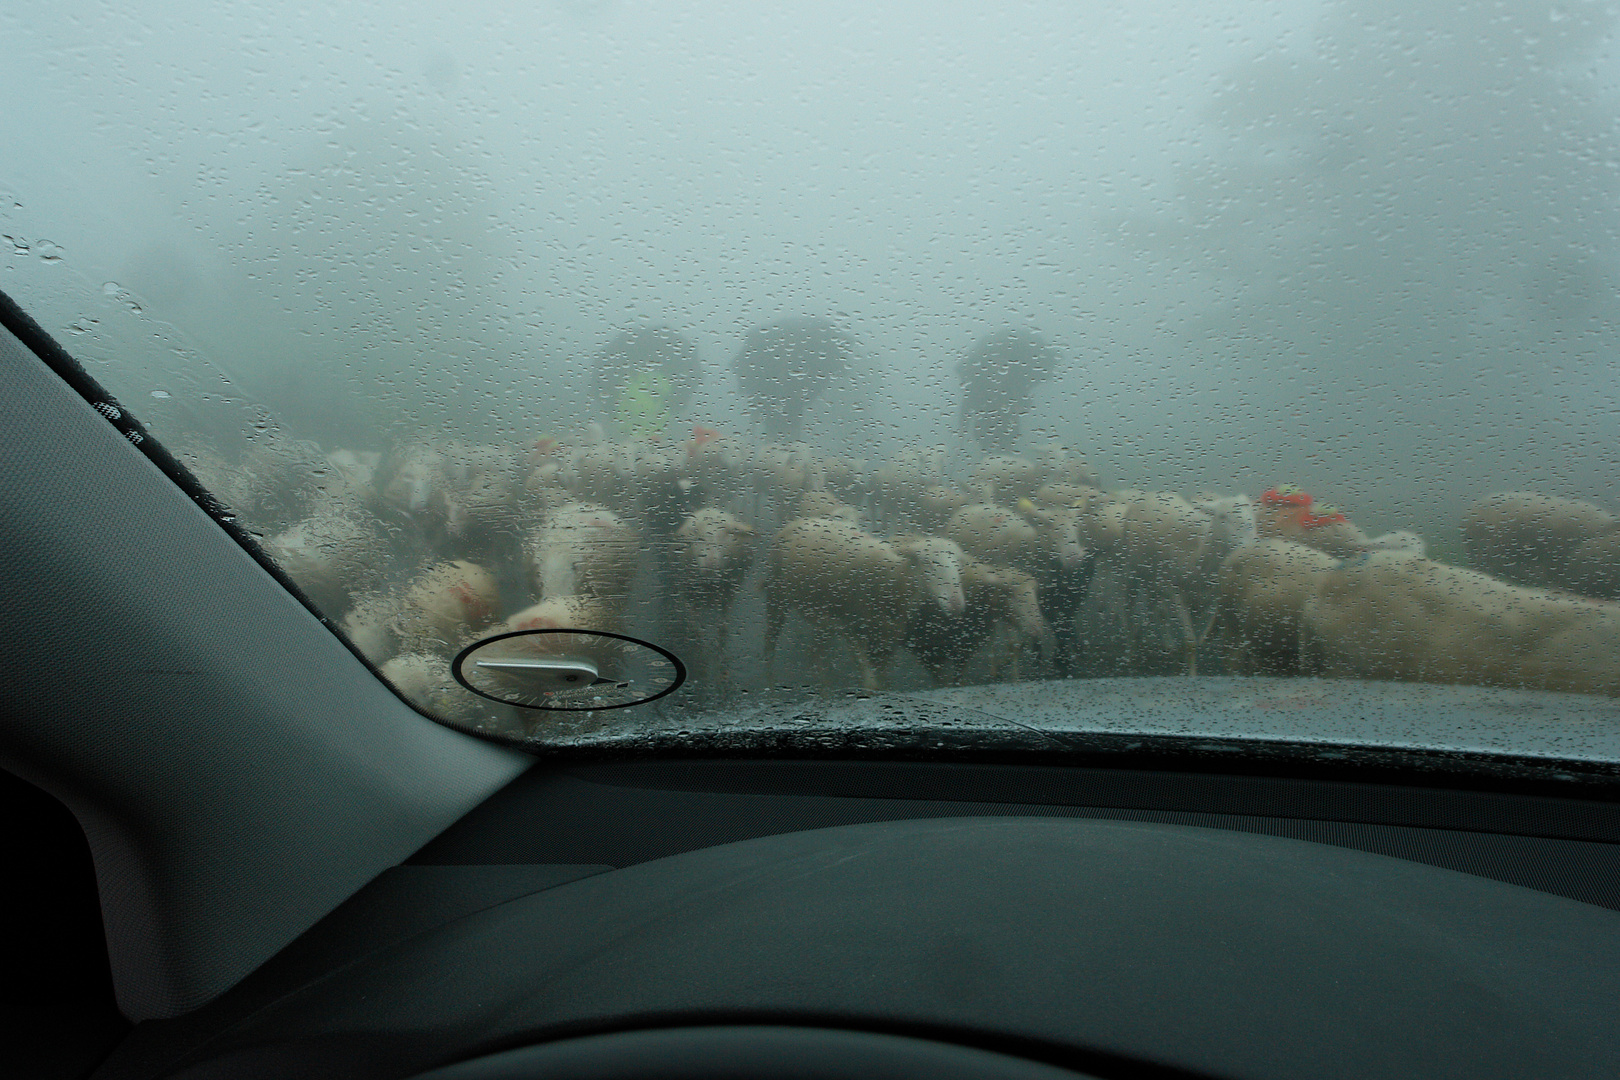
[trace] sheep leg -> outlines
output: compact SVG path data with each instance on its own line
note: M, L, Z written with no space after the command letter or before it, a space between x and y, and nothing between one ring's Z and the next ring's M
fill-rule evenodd
M764 631L763 656L766 667L766 680L768 685L773 685L775 681L775 655L780 633L786 618L787 610L778 591L768 586L766 592L766 623Z
M1173 592L1174 610L1183 635L1183 642L1188 676L1197 676L1197 653L1201 635L1195 633L1189 608L1183 593L1178 589Z
M992 661L991 676L993 682L1016 682L1021 680L1021 660L1024 643L1016 632L1011 631L1005 623L998 623L994 630L995 635L991 650Z
M1150 619L1156 619L1158 613L1152 610L1147 591L1141 582L1133 579L1127 581L1124 593L1124 609L1127 622L1125 628L1125 674L1134 676L1142 673L1142 658L1146 650Z
M814 621L808 624L811 628L810 653L811 665L820 684L823 689L831 689L836 684L831 645L831 636L834 631L831 625Z
M1220 614L1220 604L1213 605L1201 631L1196 639L1196 643L1200 648L1214 630Z
M850 647L857 665L862 687L867 690L873 691L882 690L880 674L878 667L863 644L852 640Z

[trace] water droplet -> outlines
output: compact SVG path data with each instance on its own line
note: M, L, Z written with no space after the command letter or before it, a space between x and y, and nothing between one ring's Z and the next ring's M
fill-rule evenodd
M21 256L25 256L29 254L30 248L28 243L24 238L7 235L0 237L12 244L14 254Z
M87 317L83 317L68 325L68 329L69 333L78 334L92 333L98 324L98 320L92 319Z
M117 297L121 291L121 287L115 281L109 281L104 283L102 287L104 295L111 297Z
M37 242L36 251L41 260L47 262L61 262L64 255L63 249L58 245L48 240L42 239Z
M170 399L171 395L167 391L159 390L151 390L151 396L156 399L165 400Z

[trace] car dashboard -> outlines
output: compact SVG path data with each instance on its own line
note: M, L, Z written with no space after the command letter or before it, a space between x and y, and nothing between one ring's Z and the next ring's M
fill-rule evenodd
M783 1032L836 1040L852 1032L957 1047L1101 1077L1591 1076L1620 1055L1606 1003L1620 995L1620 816L1610 804L1535 794L1197 772L881 762L694 759L536 765L398 867L389 870L236 987L192 1015L140 1024L94 1075L100 1080L290 1076L400 1077L531 1047L627 1033ZM721 1051L701 1044L653 1054L667 1076L689 1057L725 1076ZM810 1076L863 1075L860 1046ZM794 1075L794 1053L757 1075ZM518 1075L576 1075L544 1063Z

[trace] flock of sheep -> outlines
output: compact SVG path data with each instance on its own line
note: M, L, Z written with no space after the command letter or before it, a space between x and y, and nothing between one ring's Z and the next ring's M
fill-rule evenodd
M1367 537L1341 513L1287 487L1252 496L1105 490L1082 458L1055 444L1025 455L955 460L942 448L911 448L880 464L822 454L806 443L749 444L699 427L685 443L544 440L523 449L426 441L372 454L283 439L262 440L235 463L195 446L181 456L259 537L266 550L405 696L441 716L492 729L533 735L551 714L506 709L471 694L450 679L447 660L473 640L512 630L568 628L638 634L673 648L689 663L695 689L735 687L743 665L763 663L765 684L811 678L831 685L847 663L869 689L888 685L906 653L934 684L1094 673L1318 674L1620 694L1620 521L1594 505L1520 492L1480 499L1463 522L1470 570L1430 560L1414 533ZM742 644L739 611L763 601L763 631ZM785 629L796 643L787 673L773 667ZM521 639L542 653L559 638Z

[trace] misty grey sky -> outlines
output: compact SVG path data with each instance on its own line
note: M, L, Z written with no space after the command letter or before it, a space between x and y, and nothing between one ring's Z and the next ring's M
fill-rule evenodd
M711 374L704 422L737 416L727 365L748 328L785 315L839 314L859 336L870 372L857 391L820 408L821 431L887 452L895 438L955 438L955 357L979 334L1010 322L1038 326L1070 359L1025 427L1080 446L1119 483L1253 490L1296 478L1383 528L1454 519L1454 505L1486 489L1530 486L1613 501L1617 459L1615 67L1608 16L1584 6L1265 3L750 4L568 3L144 5L0 3L0 234L0 284L86 360L119 359L99 375L128 401L220 391L214 368L287 410L287 385L363 387L384 413L434 425L494 414L512 434L577 425L567 372L622 326L663 321L691 333Z

